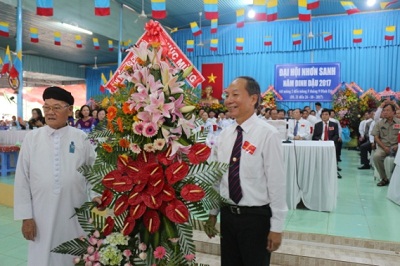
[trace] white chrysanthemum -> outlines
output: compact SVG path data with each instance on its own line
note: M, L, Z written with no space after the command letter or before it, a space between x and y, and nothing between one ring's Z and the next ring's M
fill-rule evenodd
M155 152L155 148L153 144L154 143L147 143L149 144L145 144L143 148L146 152Z
M157 150L162 150L165 145L165 140L163 139L156 139L154 142L154 149Z

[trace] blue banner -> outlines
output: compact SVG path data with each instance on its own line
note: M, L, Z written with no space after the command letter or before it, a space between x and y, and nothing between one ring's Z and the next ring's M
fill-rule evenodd
M335 89L341 82L340 77L340 63L312 63L308 64L279 64L275 65L275 90L283 97L282 101L317 101L322 102L327 101L331 101L332 99L331 91Z

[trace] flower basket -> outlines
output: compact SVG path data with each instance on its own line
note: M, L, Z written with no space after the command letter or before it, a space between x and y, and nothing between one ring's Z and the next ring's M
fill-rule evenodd
M102 203L100 207L107 210L104 216L92 211L94 203L89 202L76 209L76 215L80 224L87 235L65 242L51 251L76 256L74 263L80 265L195 265L195 246L193 242L193 230L204 226L200 220L208 219L208 211L219 207L224 201L214 187L228 167L226 164L207 161L211 151L204 143L207 137L204 132L191 133L195 126L194 105L191 90L186 90L184 80L187 73L172 63L166 50L157 42L156 29L149 29L146 24L147 34L152 34L154 41L150 43L142 42L129 51L136 54L136 63L127 68L120 74L123 80L110 95L101 100L102 107L107 109L107 122L88 136L97 147L97 157L93 166L83 166L80 170L92 185L95 192L101 194ZM151 21L153 26L159 25Z

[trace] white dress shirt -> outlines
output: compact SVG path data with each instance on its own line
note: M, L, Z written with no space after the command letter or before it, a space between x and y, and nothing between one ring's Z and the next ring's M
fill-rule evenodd
M306 120L310 122L312 127L314 127L317 122L319 122L319 120L314 116L310 115L306 118L308 119Z
M336 123L338 126L338 130L339 138L342 138L342 128L339 121L337 119L333 118L329 118L329 121Z
M272 126L266 123L253 114L251 117L240 125L243 130L243 143L248 142L251 147L255 148L254 153L249 152L242 149L240 164L240 179L243 197L237 205L244 206L262 206L269 203L272 211L271 226L271 231L276 232L282 232L287 211L286 198L286 178L284 168L283 153L283 149L279 132ZM234 143L237 136L236 128L238 124L236 122L231 125L222 131L218 137L216 151L217 161L229 164ZM219 188L221 196L228 200L229 203L235 204L229 197L228 170L222 177Z
M312 136L310 128L311 127L311 123L308 121L302 118L300 120L292 119L291 118L288 122L289 127L288 128L288 138L290 139L294 139L294 131L297 121L298 121L297 137L298 136L299 136L304 140L310 140Z

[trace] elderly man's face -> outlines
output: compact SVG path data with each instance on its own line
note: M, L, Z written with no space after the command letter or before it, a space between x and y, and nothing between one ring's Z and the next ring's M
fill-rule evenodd
M293 111L292 114L293 118L297 120L299 120L301 118L301 114L299 110L297 109Z
M66 124L69 115L72 110L72 106L68 105L67 103L63 101L57 100L50 98L52 99L46 99L43 108L45 116L45 120L47 125L54 129L58 129L63 127L67 125Z

